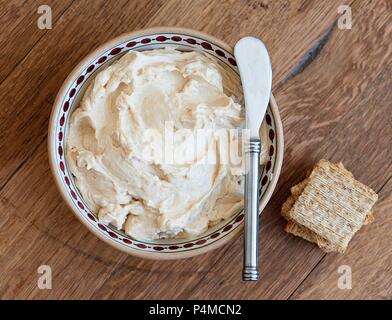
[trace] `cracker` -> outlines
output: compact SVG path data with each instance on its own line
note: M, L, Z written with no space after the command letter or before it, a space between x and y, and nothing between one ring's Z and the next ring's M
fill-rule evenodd
M283 205L282 208L282 216L286 218L288 221L290 218L290 212L292 208L292 207L305 187L308 181L308 179L306 179L301 182L296 185L295 185L290 189L291 193L291 194Z
M306 179L294 186L290 189L291 193L294 195L299 196L303 191L307 184L308 184L309 180L307 177Z
M294 195L292 195L288 197L286 201L283 205L281 211L282 216L288 220L290 220L290 213L294 204L298 198L298 196Z
M291 195L284 204L282 208L282 214L289 222L286 227L286 231L312 242L316 243L324 250L328 252L334 251L341 252L345 251L349 242L355 233L365 224L371 223L374 219L371 210L378 197L373 190L354 179L353 174L346 170L342 164L333 164L325 160L320 160L316 165L308 178L291 188Z
M310 230L305 227L298 224L293 221L288 221L288 222L285 228L285 231L294 235L302 238L310 242L312 242L316 244L324 251L328 253L331 252L338 251L339 253L339 248L335 247L327 240L319 236L314 232Z

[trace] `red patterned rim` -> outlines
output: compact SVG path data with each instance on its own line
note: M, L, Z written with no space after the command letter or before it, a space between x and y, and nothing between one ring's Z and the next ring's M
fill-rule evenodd
M73 177L68 168L66 158L64 154L65 150L67 125L70 114L77 106L76 102L78 95L91 77L104 66L110 63L129 50L151 49L161 46L174 46L185 49L197 49L205 52L219 60L238 75L238 71L234 57L229 51L214 43L193 35L178 33L156 33L127 39L96 55L70 83L61 99L61 106L52 117L55 132L51 135L52 139L48 142L52 157L51 159L55 172L60 178L60 186L73 205L72 209L78 213L83 222L97 231L106 241L115 242L129 253L129 249L146 252L164 254L196 250L212 244L225 237L239 227L244 217L242 210L235 215L218 229L212 232L208 232L196 239L189 240L173 239L169 242L161 243L146 242L135 239L114 228L99 221L96 214L89 209L75 185ZM264 198L268 189L274 187L271 183L273 175L279 175L281 163L281 159L277 161L277 151L278 145L276 133L277 125L274 114L269 105L265 120L268 128L269 144L269 159L262 171L260 182L260 199Z

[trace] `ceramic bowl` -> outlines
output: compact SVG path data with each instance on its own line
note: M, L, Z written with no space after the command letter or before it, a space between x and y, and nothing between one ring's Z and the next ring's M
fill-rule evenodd
M91 211L75 185L74 179L69 169L65 155L67 139L67 130L70 117L74 109L78 107L79 100L91 80L98 72L130 50L143 50L166 46L174 46L182 50L200 50L219 60L221 64L231 72L238 76L238 71L233 54L233 48L221 41L209 35L199 32L185 29L173 28L153 28L125 34L114 39L104 44L92 52L77 65L62 85L54 104L49 125L48 140L48 148L50 163L54 178L62 196L73 212L88 229L111 246L133 255L145 258L160 259L173 259L191 257L217 248L226 243L242 230L244 216L242 210L227 220L211 228L202 235L194 239L182 239L160 240L152 242L142 241L131 237L111 226L100 222L96 213ZM268 136L268 162L261 168L260 189L260 211L264 208L271 197L279 177L283 155L283 133L281 121L277 105L272 94L265 119Z

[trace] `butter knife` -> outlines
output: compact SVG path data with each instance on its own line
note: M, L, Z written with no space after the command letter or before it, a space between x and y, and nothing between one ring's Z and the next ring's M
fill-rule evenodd
M259 134L259 130L267 109L270 97L272 80L272 71L269 56L266 48L262 41L254 37L244 37L237 42L234 49L234 53L239 70L243 89L245 103L246 127L249 131L249 139L245 145L246 174L245 179L245 209L243 278L244 281L255 281L259 280L258 261L259 205L259 169L261 148L262 148Z

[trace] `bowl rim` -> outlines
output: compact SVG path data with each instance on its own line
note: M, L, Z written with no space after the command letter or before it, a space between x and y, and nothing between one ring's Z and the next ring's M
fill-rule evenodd
M94 228L83 218L81 214L74 209L74 206L65 190L59 174L57 170L57 165L55 157L56 151L53 142L55 132L56 116L61 109L62 105L62 100L71 83L94 57L121 42L142 36L147 36L151 34L166 33L183 34L201 38L221 47L228 52L233 53L233 48L223 41L203 32L185 28L173 27L155 27L124 33L102 44L93 50L78 63L63 82L58 92L52 107L48 129L48 146L49 162L53 177L63 199L76 217L97 237L113 247L129 254L143 258L163 260L187 258L211 251L227 243L244 228L242 221L239 227L229 231L226 236L197 249L189 251L173 252L162 254L156 252L137 250L125 247L110 238L108 238ZM270 108L274 118L276 134L276 147L275 173L272 178L269 186L260 202L260 214L271 198L279 178L283 160L284 145L283 130L281 119L276 101L271 92L270 104Z

